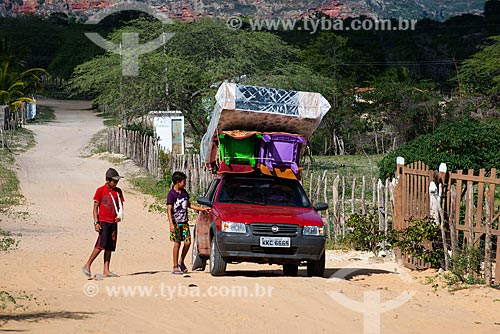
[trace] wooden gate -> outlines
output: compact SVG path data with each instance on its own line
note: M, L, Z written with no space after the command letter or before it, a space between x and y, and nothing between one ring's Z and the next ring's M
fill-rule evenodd
M397 183L394 188L394 199L393 228L397 230L401 230L408 227L410 219L422 219L429 216L430 206L429 187L430 183L434 178L435 172L430 170L428 166L421 162L416 162L406 166L402 164L398 164L396 174ZM407 267L413 269L424 269L429 267L429 264L422 260L413 257L408 254L403 254L398 250L396 250L396 259L401 262Z
M495 259L495 285L500 283L500 249L498 241L500 234L499 225L500 209L498 209L499 203L495 203L495 191L499 189L495 186L500 184L496 169L492 169L488 174L483 168L477 174L471 169L467 171L460 170L455 173L448 173L446 208L445 213L448 218L450 231L451 249L455 255L459 249L469 246L474 246L484 252L484 272L486 283L491 282L493 271L492 259ZM497 206L497 212L494 211Z
M445 246L445 250L450 250L453 256L458 254L459 250L471 245L484 252L484 274L486 282L490 283L494 277L495 284L500 284L500 266L496 265L500 262L500 228L500 201L495 202L495 192L500 193L500 188L495 186L500 184L500 179L495 168L488 172L482 169L477 173L473 170L442 173L430 170L422 161L407 165L397 164L396 181L394 192L393 229L400 230L407 228L411 219L422 219L430 216L430 201L429 186L433 180L442 191L442 199L439 209L441 213L440 217ZM407 254L402 254L396 250L396 259L408 267L414 269L424 269L430 266L422 260L413 258ZM429 243L426 247L432 247Z

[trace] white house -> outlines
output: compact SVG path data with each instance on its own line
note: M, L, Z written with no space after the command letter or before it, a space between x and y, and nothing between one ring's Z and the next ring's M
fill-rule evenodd
M156 134L159 138L159 144L163 147L164 151L179 154L184 154L185 150L185 143L184 132L185 130L184 117L180 111L152 111L148 114L153 117L153 124Z

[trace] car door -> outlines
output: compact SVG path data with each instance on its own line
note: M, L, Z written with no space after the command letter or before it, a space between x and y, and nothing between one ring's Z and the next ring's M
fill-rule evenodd
M210 252L209 227L212 221L212 214L208 213L200 212L197 217L196 224L196 240L198 249L198 253L202 256L209 256ZM204 196L208 198L213 204L218 187L220 183L220 179L213 180Z

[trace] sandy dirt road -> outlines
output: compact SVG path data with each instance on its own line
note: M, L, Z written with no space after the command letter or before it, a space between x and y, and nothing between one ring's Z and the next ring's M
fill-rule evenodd
M102 121L91 112L88 102L46 100L41 104L55 107L56 122L28 127L36 133L37 146L17 157L18 173L27 204L16 209L20 214L0 216L0 228L22 233L19 250L0 255L0 288L18 296L23 307L8 307L0 312L0 332L57 333L359 333L500 333L500 294L498 290L477 288L450 293L443 289L434 290L431 284L422 284L425 274L411 273L392 262L372 263L362 254L328 252L326 278L308 278L301 269L298 277L283 277L280 266L264 266L249 264L229 265L227 276L214 278L207 272L194 272L184 277L171 275L171 245L168 240L166 218L159 214L148 212L146 205L152 200L130 187L126 178L119 183L126 197L126 219L119 227L118 248L112 259L111 269L122 276L98 281L88 281L80 271L92 248L96 237L92 224L92 197L96 188L104 183L104 172L112 163L95 157L82 157L82 150L97 131L103 128ZM126 176L138 171L128 162L114 167ZM102 254L91 268L93 272L102 272ZM334 275L347 276L347 280L328 278ZM353 273L353 267L364 270Z

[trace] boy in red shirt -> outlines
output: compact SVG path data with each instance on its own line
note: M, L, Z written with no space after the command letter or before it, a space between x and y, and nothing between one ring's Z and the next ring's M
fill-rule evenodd
M95 246L86 264L81 268L83 273L88 277L92 277L90 267L102 250L104 250L104 262L103 277L114 277L119 276L109 270L110 261L112 252L116 249L118 223L121 219L117 217L118 211L124 201L123 193L117 186L118 181L122 178L115 169L109 168L106 173L106 183L97 189L93 198L94 202L93 211L94 225L95 231L99 233Z

